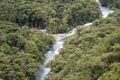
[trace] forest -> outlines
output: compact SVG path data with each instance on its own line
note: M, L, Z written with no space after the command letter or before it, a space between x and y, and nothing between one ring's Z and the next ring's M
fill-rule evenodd
M26 0L0 0L0 80L35 80L37 74L39 69L39 66L43 64L44 59L44 55L52 46L55 41L54 37L50 35L42 33L39 29L47 29L48 34L49 33L64 33L69 31L78 25L93 21L96 19L100 18L101 16L100 10L98 4L93 0L91 1L73 0Z
M95 0L0 0L0 80L35 80L39 70L40 65L43 65L44 60L44 56L47 52L53 45L56 41L52 34L63 33L68 32L76 27L79 27L74 35L68 38L65 42L64 47L60 51L60 55L57 55L53 61L49 62L46 66L50 66L52 70L49 74L44 80L120 80L120 51L120 12L119 10L120 8L119 4L120 2L119 0L100 0L103 6L111 8L115 10L114 14L110 14L108 18L103 19L102 14L100 10L99 5ZM80 26L89 22L93 22L93 25L86 27ZM42 29L47 30L48 35L40 31Z
M118 0L100 0L100 1L102 4L102 6L106 6L112 8L113 9L117 9L115 8L120 9L120 1Z
M114 13L109 15L109 17L103 19L103 18L95 20L91 26L87 27L81 26L77 29L76 34L68 38L66 42L65 41L64 49L63 47L60 51L60 54L52 61L46 66L52 66L52 70L46 78L45 80L120 80L120 11L117 11L117 8L116 11Z
M98 4L94 1L96 0L87 1L89 0L1 0L0 7L0 20L4 21L8 21L16 23L21 26L25 26L24 25L34 28L45 29L50 33L64 33L69 31L78 25L84 24L85 23L90 22L101 17L101 15L100 10Z
M40 30L34 29L30 29L30 28L25 26L21 28L17 24L9 22L0 21L0 80L35 80L36 76L38 70L40 65L43 63L44 55L52 45L53 44L55 40L54 39L51 35L46 35L39 31Z

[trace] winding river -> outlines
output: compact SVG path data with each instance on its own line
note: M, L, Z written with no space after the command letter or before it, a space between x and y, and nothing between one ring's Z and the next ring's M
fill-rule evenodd
M37 80L44 80L44 77L52 70L50 69L52 68L43 66L46 65L49 61L53 60L55 55L59 54L59 50L63 47L65 39L70 36L76 33L75 32L76 29L74 29L68 33L62 34L54 34L53 36L55 37L56 41L56 42L53 46L48 52L49 53L45 54L44 65L42 66L40 66L40 70L36 79ZM105 18L109 15L107 14L113 13L111 12L115 12L114 11L108 8L101 6L101 2L100 4L99 0L96 0L96 2L98 2L100 6L100 10L101 10L103 16L101 17ZM92 25L92 23L88 23L82 26L87 26Z

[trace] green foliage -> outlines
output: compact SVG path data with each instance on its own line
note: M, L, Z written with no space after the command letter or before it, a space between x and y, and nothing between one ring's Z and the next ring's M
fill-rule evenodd
M100 1L103 6L107 6L112 8L114 9L117 8L115 9L120 9L120 4L119 6L120 2L119 0L100 0Z
M86 1L78 0L16 0L18 1L14 0L10 1L11 0L1 0L0 7L0 20L5 21L9 21L14 22L20 25L21 26L28 25L26 26L37 28L43 29L47 29L49 33L63 33L67 32L73 28L74 27L81 24L93 21L97 18L97 19L101 17L100 9L99 8L98 4L94 1L90 1L84 0Z
M102 75L98 80L120 80L120 66L119 68L120 64L120 63L114 63L110 65L110 71L107 72Z
M31 29L25 26L24 26L21 28L15 24L10 22L8 22L0 21L0 80L35 80L39 67L43 62L44 56L44 55L52 45L54 42L54 38L50 35L46 35L39 31L40 30L35 29Z
M52 66L52 70L46 79L47 80L119 80L120 78L120 67L119 69L120 61L120 23L117 18L120 17L119 12L114 12L116 13L112 14L107 18L94 21L93 25L88 27L84 27L80 26L77 30L76 34L67 39L64 46L65 47L60 50L60 55L56 56L55 60L51 61L48 65Z
M68 20L68 24L73 26L80 25L85 23L90 22L96 19L100 18L101 13L100 15L99 10L99 8L96 3L97 2L89 1L85 2L87 1L82 1L79 3L75 3L72 5L71 5L69 10L71 11L69 11L71 15L69 16ZM94 12L95 9L96 12ZM97 7L94 7L95 6Z
M45 34L34 28L46 29L50 33L62 33L67 32L76 26L96 20L93 25L90 27L82 27L78 28L76 34L69 38L65 43L65 47L61 49L59 56L56 56L56 59L50 62L49 64L52 68L52 71L46 79L47 80L114 80L112 79L119 80L120 78L120 53L119 55L120 47L120 20L120 13L119 11L113 14L111 14L109 18L103 19L95 20L101 17L99 6L94 0L0 0L0 57L0 80L35 80L39 67L43 63L44 55L52 45L54 43L54 39L51 35ZM100 0L102 5L112 7L119 9L120 8L118 0L115 1L111 0Z

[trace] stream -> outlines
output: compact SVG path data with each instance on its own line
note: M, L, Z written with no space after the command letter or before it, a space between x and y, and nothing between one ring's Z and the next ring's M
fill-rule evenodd
M43 66L41 66L40 67L40 71L38 73L38 77L37 75L36 80L44 80L45 76L51 71L51 68L49 67L45 67L44 65L45 65L52 60L53 60L55 55L59 54L59 50L63 47L65 39L70 36L76 33L75 32L76 29L74 29L68 33L60 34L54 34L53 36L55 37L56 41L56 42L53 46L47 53L46 55L45 53L45 57L44 62ZM109 15L107 14L113 13L111 12L115 12L114 11L108 8L101 6L101 2L100 4L99 0L96 0L96 2L98 2L100 6L100 9L102 13L102 17L105 18ZM92 23L88 23L84 25L82 26L88 26L92 25Z

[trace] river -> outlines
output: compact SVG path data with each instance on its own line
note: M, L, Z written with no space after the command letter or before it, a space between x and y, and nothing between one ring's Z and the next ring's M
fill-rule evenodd
M55 55L59 54L59 50L63 47L65 39L70 36L76 33L75 32L76 29L74 29L68 33L60 34L54 34L53 36L55 37L56 41L56 42L53 46L47 53L46 55L45 53L45 57L44 62L43 66L41 66L40 67L40 72L39 70L38 75L36 79L37 80L44 80L44 78L51 70L51 68L49 67L45 67L44 65L45 65L52 60L53 60ZM100 6L100 9L102 13L102 17L105 18L109 15L107 14L113 13L111 12L115 12L114 11L108 8L101 6L101 2L100 4L99 0L96 0L96 2L98 2ZM88 26L92 25L92 23L88 23L86 24L82 26Z

